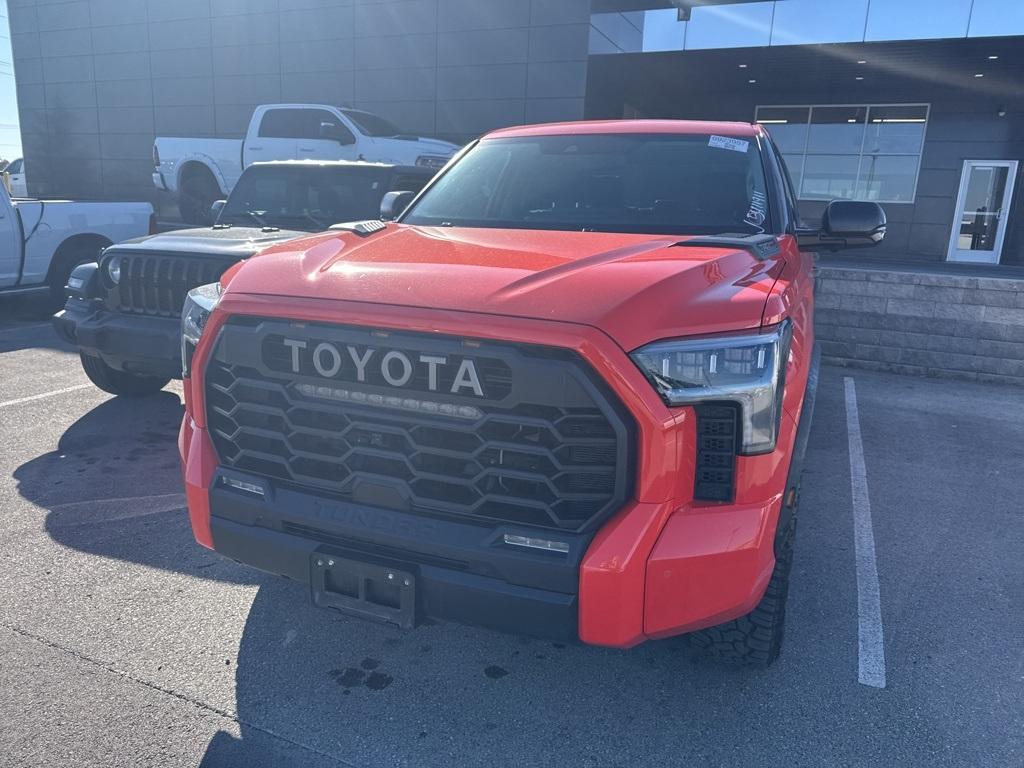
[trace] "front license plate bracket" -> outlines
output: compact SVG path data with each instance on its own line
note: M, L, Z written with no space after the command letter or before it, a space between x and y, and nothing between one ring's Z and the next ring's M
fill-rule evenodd
M313 603L319 607L334 609L348 615L396 625L404 629L412 629L416 623L416 579L414 574L388 566L346 559L316 552L311 559L311 586Z

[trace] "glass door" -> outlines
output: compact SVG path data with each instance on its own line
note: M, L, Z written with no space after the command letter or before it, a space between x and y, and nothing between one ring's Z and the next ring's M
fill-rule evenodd
M1017 169L1018 161L978 161L968 160L964 164L948 254L949 261L973 262L998 264L1000 259Z

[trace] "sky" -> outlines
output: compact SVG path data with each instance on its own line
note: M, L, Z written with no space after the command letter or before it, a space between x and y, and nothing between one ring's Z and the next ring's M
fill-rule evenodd
M21 139L18 127L18 117L15 84L10 41L9 25L7 11L7 0L0 0L0 159L12 160L21 156Z

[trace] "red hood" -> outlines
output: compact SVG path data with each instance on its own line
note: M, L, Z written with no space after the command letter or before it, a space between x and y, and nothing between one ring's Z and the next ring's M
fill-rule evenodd
M760 261L743 250L677 246L679 237L581 232L503 230L476 228L426 228L391 224L386 231L364 238L348 233L333 233L295 240L272 247L224 277L228 292L330 299L491 314L584 324L603 330L628 351L655 339L759 327L768 294L782 267L779 260Z

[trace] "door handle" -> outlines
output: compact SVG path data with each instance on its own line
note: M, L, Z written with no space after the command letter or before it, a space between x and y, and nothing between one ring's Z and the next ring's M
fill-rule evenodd
M262 151L263 148L261 146L259 147L254 147L250 146L249 149L249 151Z

